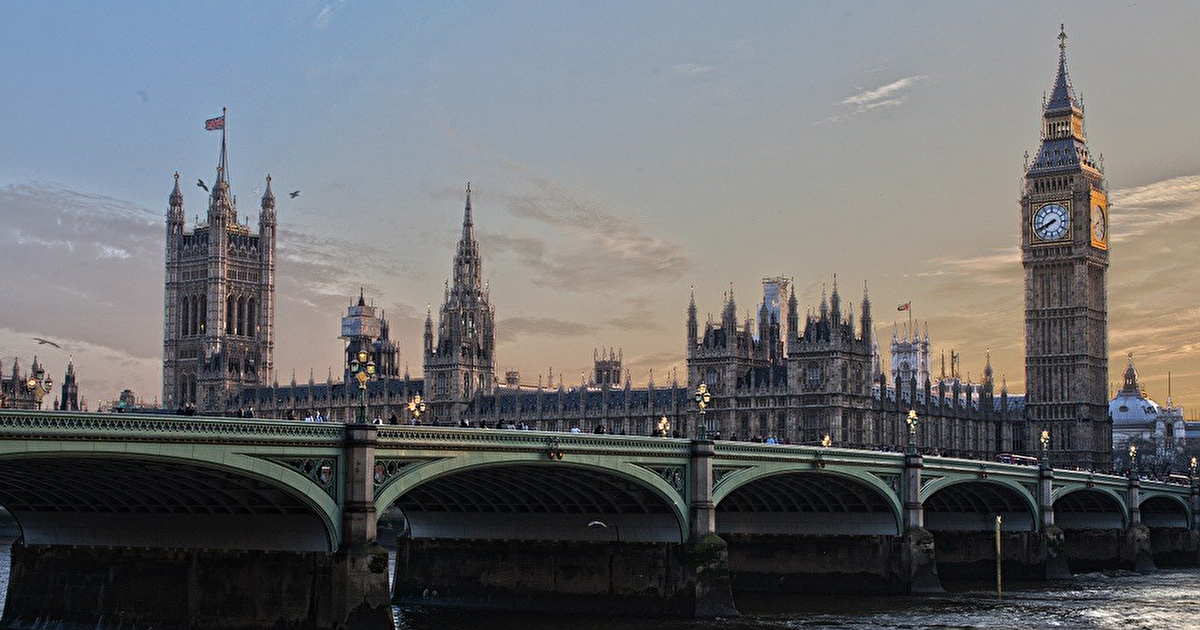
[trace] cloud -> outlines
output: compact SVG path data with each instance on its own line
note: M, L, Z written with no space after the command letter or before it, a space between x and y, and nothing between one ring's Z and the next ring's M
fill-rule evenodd
M818 122L837 122L849 115L865 113L873 110L896 107L907 101L910 95L905 92L915 85L928 79L928 75L914 75L871 89L862 89L857 93L842 100L841 104L852 108L847 112L831 116Z
M1127 239L1143 235L1160 228L1192 219L1200 215L1200 175L1187 175L1164 180L1140 186L1113 190L1109 195L1113 208L1110 218L1112 241L1118 243Z
M313 20L312 23L315 28L322 29L328 25L332 10L330 5L326 4L321 9Z
M671 70L675 73L682 76L693 77L712 72L717 69L716 66L694 63L681 63L671 66Z
M539 223L556 234L554 239L528 235L515 236L486 232L481 234L489 250L511 254L532 272L531 279L535 285L567 291L609 294L675 282L692 268L692 262L680 245L648 234L637 217L620 215L606 206L576 197L560 185L546 178L528 174L525 182L526 192L509 196L507 202L509 212L514 216Z
M496 321L496 328L497 342L506 343L514 342L524 336L541 337L574 338L597 331L597 326L589 324L546 317L529 317L517 316Z

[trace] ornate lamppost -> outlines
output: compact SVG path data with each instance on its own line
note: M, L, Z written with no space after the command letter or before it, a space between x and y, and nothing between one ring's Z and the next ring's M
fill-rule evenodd
M415 422L419 422L419 418L427 410L427 405L419 394L407 403L407 408L412 418Z
M1136 444L1130 444L1129 449L1130 465L1129 478L1136 478L1139 476L1138 471L1137 458L1138 448Z
M821 447L827 448L831 446L832 442L830 434L825 434L820 443Z
M351 372L358 382L360 393L360 398L357 422L361 424L367 424L367 383L375 375L376 369L375 364L366 351L360 349L356 356L351 359L349 366Z
M694 399L699 409L700 417L700 421L697 428L697 437L702 440L707 439L708 428L706 418L706 408L711 403L712 397L708 387L706 383L700 383L694 395Z
M51 377L47 376L44 370L39 364L35 371L31 372L29 377L25 384L26 388L34 397L38 409L40 409L44 396L48 394L53 388L53 382Z
M657 429L661 437L669 437L671 425L667 415L662 415L657 425Z
M1190 476L1194 481L1196 478L1198 461L1196 456L1192 456L1190 459Z
M915 410L911 409L910 410L907 415L906 422L909 428L908 451L909 454L917 454L917 430L919 422L918 416Z
M1050 467L1050 463L1049 459L1048 450L1050 442L1050 434L1048 430L1042 430L1040 436L1040 441L1042 452L1041 463L1043 467L1048 468Z

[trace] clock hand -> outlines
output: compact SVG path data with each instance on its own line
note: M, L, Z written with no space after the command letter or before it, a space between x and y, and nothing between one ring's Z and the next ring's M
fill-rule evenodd
M1046 229L1054 224L1059 220L1056 218L1051 218L1049 221L1041 225L1037 229L1039 230Z

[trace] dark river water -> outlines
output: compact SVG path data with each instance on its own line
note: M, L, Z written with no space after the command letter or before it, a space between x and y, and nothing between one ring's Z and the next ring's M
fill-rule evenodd
M1115 573L1079 575L1067 585L1012 584L1000 602L986 584L937 597L748 597L734 597L744 616L734 619L695 621L581 617L573 615L529 615L421 609L394 609L399 630L455 630L515 628L526 630L753 630L838 628L848 629L903 628L990 628L1023 629L1060 628L1200 630L1200 569L1166 570L1146 575ZM3 604L9 576L9 541L0 541L0 608Z

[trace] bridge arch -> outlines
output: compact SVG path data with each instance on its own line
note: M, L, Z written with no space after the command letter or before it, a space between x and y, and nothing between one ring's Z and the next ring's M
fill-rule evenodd
M1055 524L1064 530L1077 529L1124 529L1129 524L1129 515L1125 499L1119 492L1110 488L1099 486L1088 487L1083 485L1063 487L1052 494Z
M718 534L846 535L899 535L902 531L902 508L894 490L878 477L862 470L831 468L797 469L793 466L763 466L733 474L713 491Z
M932 531L990 531L994 526L994 516L1002 515L1002 529L1006 531L1036 531L1037 525L1038 504L1029 490L1018 482L993 476L988 478L970 477L943 477L930 481L922 487L919 496L924 509L926 528Z
M1181 496L1159 492L1152 492L1143 495L1139 503L1139 508L1142 522L1149 528L1188 528L1191 512L1187 503Z
M688 508L680 491L686 479L686 467L665 467L678 476L679 488L671 485L661 473L628 461L615 462L596 456L550 461L544 453L501 453L481 452L418 463L376 491L375 505L379 514L395 503L405 515L411 535L418 538L566 540L615 540L623 542L686 542L688 535Z
M162 547L253 550L332 551L340 544L341 512L335 497L297 470L226 447L204 445L166 446L152 442L5 441L0 441L0 505L16 519L26 544L126 547ZM341 486L340 475L329 482L334 491Z

